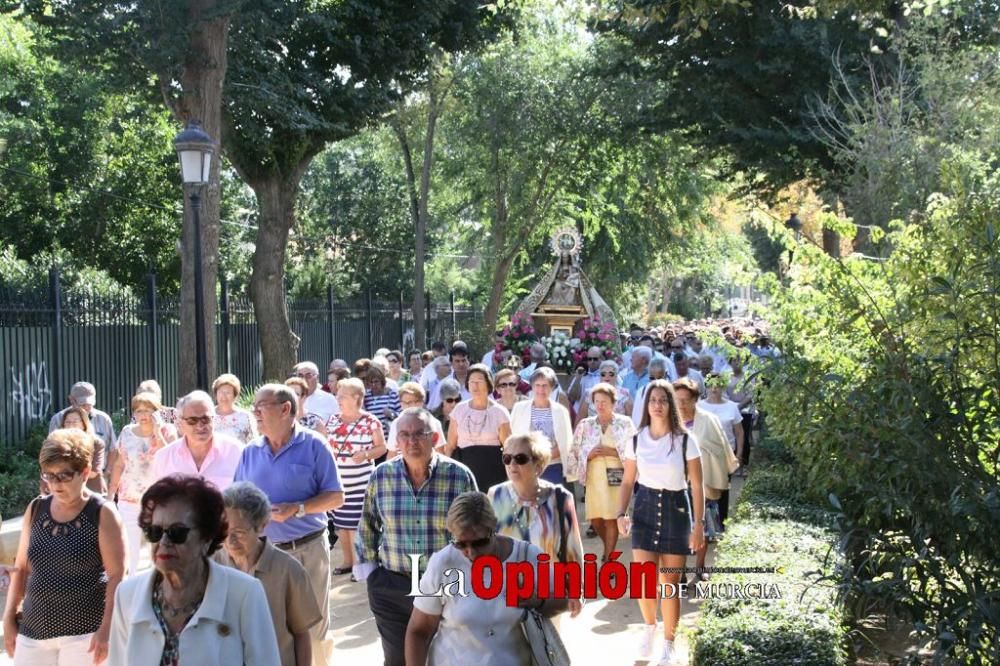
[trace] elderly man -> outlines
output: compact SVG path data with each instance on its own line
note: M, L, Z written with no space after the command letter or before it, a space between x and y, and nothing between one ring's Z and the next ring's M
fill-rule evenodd
M631 415L633 422L637 428L641 422L647 391L650 383L641 387L637 394L632 394L632 411ZM669 381L667 366L661 358L655 358L650 361L648 368L649 381L660 379L666 379Z
M355 575L359 580L366 579L369 602L381 638L385 666L405 666L404 645L406 629L412 610L411 583L413 556L418 556L418 575L423 571L429 556L449 543L449 535L446 525L447 512L454 498L464 492L477 489L471 470L460 463L435 452L438 436L432 429L431 414L424 408L409 408L399 417L396 435L403 454L376 467L368 484L356 543Z
M623 380L623 387L628 390L630 395L637 396L642 388L650 382L650 377L648 367L653 355L652 349L644 346L638 346L632 352L630 359L631 369L625 376Z
M602 348L594 346L587 350L586 359L586 368L579 368L576 373L567 391L567 397L572 402L577 413L579 412L583 398L589 395L590 391L600 380L600 365L604 358Z
M293 371L295 376L302 378L307 383L307 390L305 398L305 412L315 414L321 418L324 424L335 414L339 414L339 406L335 397L329 393L320 390L318 368L316 364L306 360L295 365Z
M151 468L151 483L168 475L179 473L200 476L213 484L221 491L231 485L244 448L242 443L229 435L213 432L215 409L212 399L206 392L198 390L183 396L177 403L177 423L182 437L155 453Z
M236 481L251 481L266 494L272 505L271 522L264 528L264 534L279 548L298 560L307 571L323 619L311 628L313 664L327 666L332 653L332 642L327 639L329 620L330 557L327 539L327 512L340 507L345 499L334 457L327 445L318 434L299 425L296 419L298 406L297 396L291 388L281 384L265 384L256 393L253 410L261 436L245 448L235 475Z
M111 418L107 413L96 408L96 388L89 382L82 381L74 384L71 388L68 398L69 406L53 415L49 424L49 432L60 429L64 413L71 407L80 407L87 413L96 435L104 441L106 455L116 447L116 436Z
M529 347L530 364L520 371L519 375L524 381L529 382L531 377L540 364L544 364L547 359L547 351L544 345L539 342L535 342Z

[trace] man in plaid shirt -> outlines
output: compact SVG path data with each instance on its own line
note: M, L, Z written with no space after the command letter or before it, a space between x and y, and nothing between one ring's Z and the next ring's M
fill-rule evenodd
M356 559L354 574L358 580L366 579L370 605L382 643L385 666L405 666L404 646L406 629L412 611L411 582L411 555L420 555L420 574L430 555L448 545L449 535L446 525L447 514L453 500L463 492L477 489L474 477L466 466L434 451L438 435L431 430L431 413L421 407L404 410L397 422L397 443L403 454L376 467L369 481L355 545Z

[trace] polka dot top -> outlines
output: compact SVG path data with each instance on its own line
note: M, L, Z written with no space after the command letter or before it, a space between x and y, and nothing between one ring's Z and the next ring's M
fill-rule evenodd
M94 632L100 627L103 617L107 576L100 553L98 536L100 509L104 499L93 494L76 518L63 524L54 520L50 512L52 497L48 496L37 501L32 520L28 554L31 570L26 583L22 622L18 632L33 640L45 640L58 637L83 635Z

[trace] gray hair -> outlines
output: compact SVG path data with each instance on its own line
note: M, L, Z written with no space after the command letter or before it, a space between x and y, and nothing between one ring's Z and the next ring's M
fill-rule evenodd
M446 356L440 356L435 358L431 365L435 367L445 366L446 365L450 366L450 359Z
M652 349L648 347L643 346L639 346L632 350L633 356L638 355L644 358L648 362L652 359L653 353Z
M371 365L376 367L382 371L383 375L388 375L389 369L389 365L386 356L376 356L371 359Z
M600 364L599 368L599 372L603 372L606 368L610 368L614 370L617 376L620 371L620 369L616 362L612 360L605 360Z
M271 516L271 503L266 494L254 484L248 481L240 481L232 484L222 493L225 508L241 511L251 524L260 529L267 524Z
M177 402L176 409L178 415L182 416L186 407L191 404L203 404L206 408L209 414L215 415L215 404L212 398L207 392L200 390L195 390L181 397Z
M272 383L268 383L259 387L256 392L255 398L263 392L268 392L271 394L278 405L288 403L292 406L290 414L293 419L297 415L299 402L297 394L291 387L284 384Z
M649 366L649 370L651 371L655 369L664 371L665 373L667 368L665 359L661 357L655 357L650 361Z
M557 381L556 373L550 367L540 367L533 372L530 379L530 383L533 384L539 378L543 378L548 381L551 387L555 388Z
M403 410L397 418L397 420L401 419L404 417L415 417L423 421L428 430L430 430L432 421L434 417L429 410L424 407L411 407Z
M439 386L439 393L442 398L461 396L461 385L455 380L451 378L447 378L442 380Z
M447 528L453 535L472 528L486 528L492 535L496 530L498 521L494 510L486 494L478 491L468 491L462 493L455 498L448 510L446 524Z
M315 374L319 374L318 366L314 362L308 361L304 361L296 364L293 368L293 372L297 373L303 370L309 371Z

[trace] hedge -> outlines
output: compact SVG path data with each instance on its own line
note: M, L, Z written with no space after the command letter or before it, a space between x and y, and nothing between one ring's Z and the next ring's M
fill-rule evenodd
M740 585L748 583L776 584L781 599L734 599L715 596L705 600L701 618L692 638L692 664L703 666L797 665L818 666L843 666L848 662L844 612L834 585L823 577L832 575L841 562L836 546L838 539L831 516L805 489L794 465L779 455L754 467L734 512L731 516L714 565L718 568L774 567L777 573L719 573L712 575L711 583ZM771 441L768 446L781 448Z

